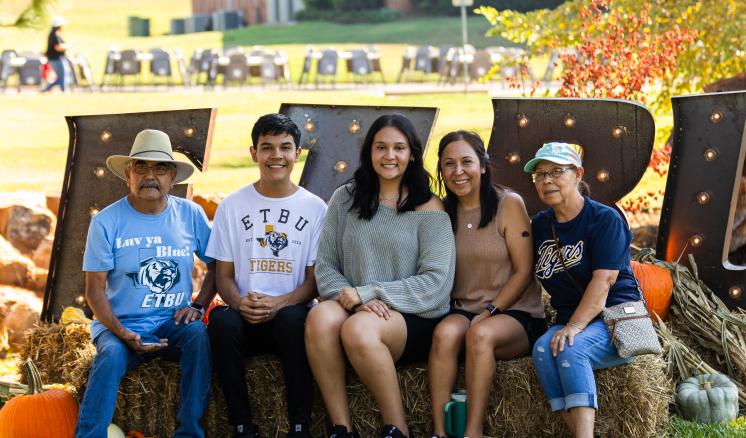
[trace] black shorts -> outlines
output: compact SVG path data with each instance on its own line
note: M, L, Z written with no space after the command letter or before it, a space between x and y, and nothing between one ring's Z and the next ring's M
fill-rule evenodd
M396 365L404 365L414 363L427 361L432 341L433 332L438 323L442 320L442 316L430 319L421 317L413 314L401 313L406 325L407 335L404 351L400 357L396 362Z
M529 347L532 348L537 339L547 331L546 318L537 318L533 317L528 313L524 311L510 309L502 313L511 317L520 323L526 332L529 343ZM471 321L478 314L461 309L456 308L451 305L448 315L459 314Z
M530 349L532 349L536 341L546 332L547 329L546 318L538 318L532 317L529 313L522 311L509 309L503 313L510 316L519 322L523 327L527 335Z

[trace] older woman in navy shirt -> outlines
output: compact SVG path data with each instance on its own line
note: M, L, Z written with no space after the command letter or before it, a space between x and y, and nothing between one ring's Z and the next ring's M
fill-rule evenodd
M551 298L551 305L557 312L555 324L534 344L533 360L540 381L553 412L559 412L572 433L577 437L592 437L597 405L597 393L593 370L622 365L630 360L619 356L601 316L604 307L642 299L631 269L629 250L631 234L627 225L618 212L581 194L583 169L578 146L565 143L547 143L536 153L536 157L527 163L523 170L531 174L540 198L550 208L537 214L532 221L535 267L536 275Z

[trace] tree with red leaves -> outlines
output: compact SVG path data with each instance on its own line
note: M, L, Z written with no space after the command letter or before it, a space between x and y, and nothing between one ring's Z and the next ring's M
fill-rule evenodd
M648 32L646 27L649 21L650 4L645 4L638 14L627 14L611 8L611 0L590 0L587 5L581 7L578 14L584 31L580 40L573 50L560 55L563 66L561 96L570 97L620 98L646 102L646 88L656 85L655 80L664 78L675 68L678 56L696 39L697 32L675 26L672 30L661 33Z

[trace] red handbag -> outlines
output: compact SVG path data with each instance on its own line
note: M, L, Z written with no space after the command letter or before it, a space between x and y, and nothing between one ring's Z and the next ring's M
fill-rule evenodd
M56 73L49 63L45 63L42 67L42 79L47 83L51 83L55 82L57 78Z

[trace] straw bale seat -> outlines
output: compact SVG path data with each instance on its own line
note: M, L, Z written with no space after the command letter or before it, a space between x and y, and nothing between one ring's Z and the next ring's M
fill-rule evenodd
M596 373L600 396L596 431L605 437L650 436L662 427L667 420L672 386L665 373L665 364L660 357L647 356L636 359L632 364ZM492 389L485 431L488 436L569 436L557 415L550 415L547 404L529 357L516 360L498 363L496 378ZM139 367L125 376L120 387L114 422L125 430L138 429L148 435L171 436L175 427L175 415L178 402L179 367L176 363L156 360ZM88 326L78 325L40 324L29 332L22 358L30 357L37 363L44 381L72 384L77 390L77 396L82 397L95 348L89 340ZM284 436L287 422L282 371L278 361L272 356L250 359L246 375L252 392L252 407L264 437ZM399 378L410 428L418 437L430 434L430 403L424 364L399 368ZM351 371L348 378L348 389L354 420L363 437L376 436L381 424L372 396ZM213 383L212 397L203 421L209 438L230 436L223 399L217 384ZM315 436L322 436L327 419L319 393L315 396L313 429Z

